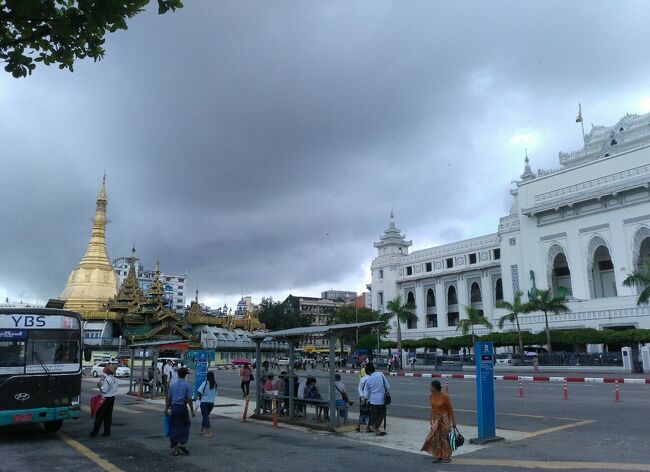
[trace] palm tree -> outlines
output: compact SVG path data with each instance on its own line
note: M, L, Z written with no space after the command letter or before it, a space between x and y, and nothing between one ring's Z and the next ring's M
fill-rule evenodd
M470 331L472 335L472 347L475 345L476 339L474 328L475 325L483 325L491 329L492 325L484 316L480 310L470 306L466 305L463 308L468 318L459 321L456 329L461 330L463 335L467 335Z
M400 358L402 354L401 322L408 322L413 320L417 317L414 312L416 307L415 304L411 303L402 304L402 299L399 295L395 298L387 303L387 308L389 317L395 316L397 321L397 348ZM402 358L399 359L400 369L402 362Z
M531 308L529 303L522 303L521 298L523 294L521 291L516 291L514 295L514 299L512 303L507 301L501 300L496 303L496 307L507 310L510 312L500 318L498 325L501 330L505 322L508 321L512 323L516 323L519 345L519 350L523 361L524 351L523 340L518 316L521 314L530 312Z
M634 271L626 276L628 277L623 281L623 285L628 286L640 286L642 289L637 301L637 305L648 304L650 301L650 257L647 257L644 262L645 267L637 271Z
M566 295L560 294L555 297L550 289L548 290L538 290L536 298L530 301L531 311L541 311L544 313L545 321L545 329L547 345L547 351L551 353L551 341L548 317L549 312L556 315L570 312L570 310L565 303L566 301Z

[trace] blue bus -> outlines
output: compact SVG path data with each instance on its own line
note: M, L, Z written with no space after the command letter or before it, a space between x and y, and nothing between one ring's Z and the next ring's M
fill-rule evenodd
M82 368L81 360L82 338L81 320L79 314L66 310L46 308L0 308L0 426L42 422L46 431L53 432L59 430L63 420L81 417L80 400Z

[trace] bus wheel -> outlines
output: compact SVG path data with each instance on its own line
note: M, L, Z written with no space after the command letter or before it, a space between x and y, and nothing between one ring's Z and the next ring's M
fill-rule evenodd
M60 429L62 424L62 420L54 420L56 421L52 421L44 422L43 424L46 432L56 432Z

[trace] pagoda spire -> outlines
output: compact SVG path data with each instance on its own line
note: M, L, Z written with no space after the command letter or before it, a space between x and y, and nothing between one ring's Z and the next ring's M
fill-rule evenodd
M529 164L529 158L527 152L527 148L525 151L525 166L524 173L519 177L523 180L530 180L535 178L535 174L533 173Z
M96 200L96 210L94 215L90 240L83 258L70 275L65 288L60 298L66 301L65 307L71 309L83 312L95 311L103 308L108 300L114 297L118 291L118 280L109 259L106 246L106 210L108 200L106 190L106 174L104 173L102 184Z

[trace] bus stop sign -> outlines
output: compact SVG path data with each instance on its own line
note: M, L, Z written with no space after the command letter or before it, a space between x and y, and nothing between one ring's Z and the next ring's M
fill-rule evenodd
M474 347L476 370L477 414L478 418L478 437L470 439L470 442L476 444L482 444L504 440L496 435L495 408L494 379L494 358L493 343L477 341Z

